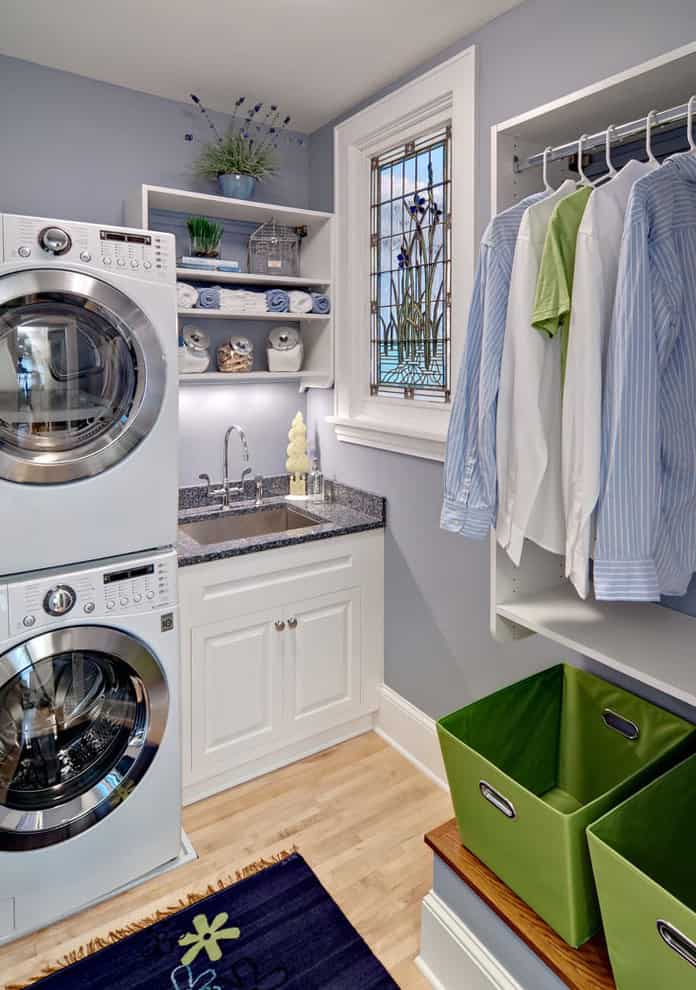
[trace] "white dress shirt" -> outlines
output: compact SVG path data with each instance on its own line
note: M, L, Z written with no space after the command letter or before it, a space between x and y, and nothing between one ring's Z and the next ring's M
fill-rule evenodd
M582 599L587 598L589 587L589 561L592 550L594 523L593 514L600 492L602 385L607 341L611 324L626 206L634 183L657 166L632 160L628 162L614 178L594 190L589 200L578 232L562 417L562 482L566 529L566 572Z
M575 183L567 179L556 192L527 209L521 223L514 256L508 304L499 393L497 423L497 467L499 491L499 504L496 528L498 540L515 565L519 565L525 537L552 552L562 554L566 548L561 486L561 393L560 334L550 340L532 326L531 320L541 259L549 220L558 202L576 190Z

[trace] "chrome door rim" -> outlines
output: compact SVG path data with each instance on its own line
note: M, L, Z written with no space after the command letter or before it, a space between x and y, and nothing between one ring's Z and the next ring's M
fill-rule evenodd
M59 484L97 475L120 461L143 441L152 428L159 414L164 399L167 373L165 358L154 327L149 318L124 292L95 277L64 269L33 269L0 276L0 305L41 293L66 293L80 297L106 312L124 339L135 353L143 374L139 375L131 413L125 423L116 423L94 440L73 451L31 453L25 457L7 450L0 442L0 478L13 482L28 484Z
M55 844L87 830L122 804L143 778L159 749L167 723L169 695L165 674L153 653L133 635L105 626L78 626L44 633L17 645L0 657L0 688L29 667L63 653L74 651L96 651L119 660L128 665L142 715L132 732L126 749L117 763L102 780L84 793L62 804L40 811L17 810L0 804L0 851L23 851Z

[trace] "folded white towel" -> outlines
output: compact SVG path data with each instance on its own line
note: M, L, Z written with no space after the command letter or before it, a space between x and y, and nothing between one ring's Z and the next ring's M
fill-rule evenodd
M299 290L292 290L288 293L289 299L289 312L297 314L306 314L311 312L313 303L310 294Z
M183 309L190 309L195 307L198 301L198 290L190 284L179 282L177 285L177 292L178 308Z
M267 312L267 306L265 293L250 292L246 290L238 290L222 289L220 293L220 308L227 312L263 314Z

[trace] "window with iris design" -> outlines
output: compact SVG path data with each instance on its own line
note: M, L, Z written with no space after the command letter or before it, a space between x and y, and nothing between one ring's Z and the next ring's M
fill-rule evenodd
M400 146L372 159L371 232L371 394L446 402L450 401L450 308L451 178L450 174L451 130L449 126L438 132Z

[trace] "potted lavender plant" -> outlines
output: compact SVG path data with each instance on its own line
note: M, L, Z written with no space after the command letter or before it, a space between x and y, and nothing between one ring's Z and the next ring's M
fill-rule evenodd
M220 190L225 196L241 199L252 199L257 182L274 174L278 167L276 152L281 142L303 144L303 139L287 132L292 117L283 114L275 104L254 103L246 106L246 97L237 98L228 131L224 135L220 133L200 100L195 94L191 94L191 99L204 118L215 138L205 145L195 166L198 174L218 182ZM194 135L190 133L186 135L186 141L194 141Z

